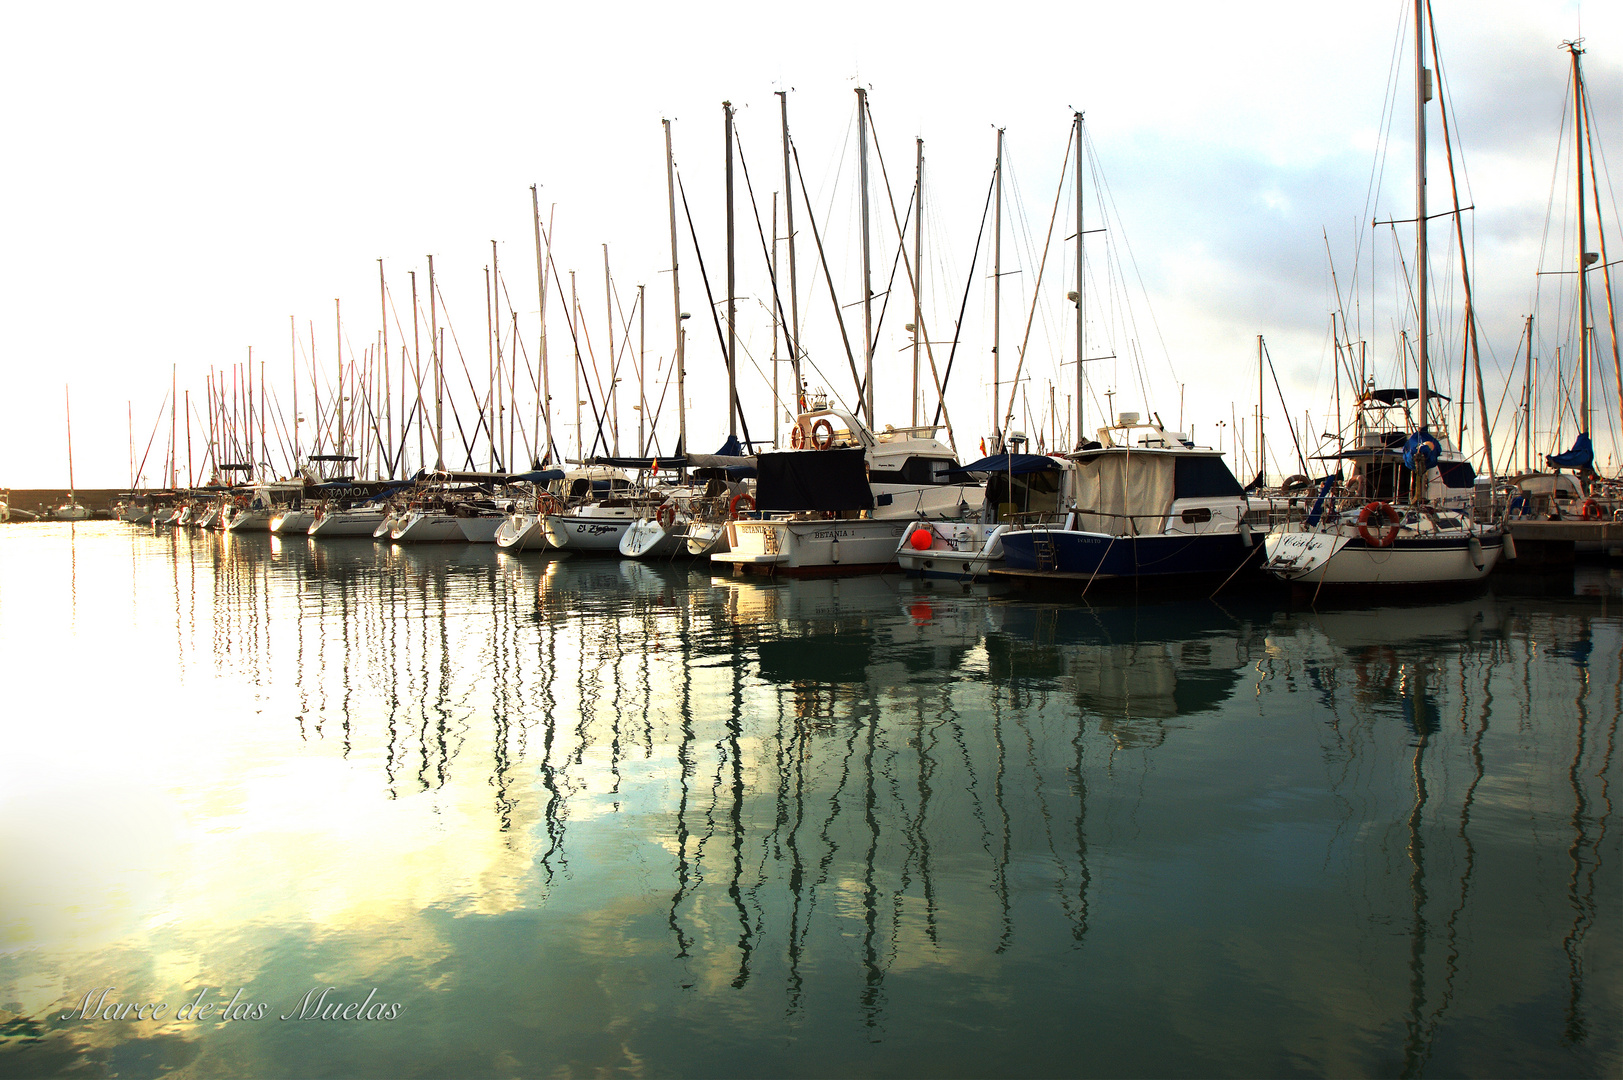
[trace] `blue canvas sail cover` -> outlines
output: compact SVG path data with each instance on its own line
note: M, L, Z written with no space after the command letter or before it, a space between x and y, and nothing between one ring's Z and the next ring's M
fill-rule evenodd
M1547 465L1552 468L1591 469L1593 465L1594 455L1590 437L1587 432L1578 435L1571 449L1563 453L1546 456Z
M1412 469L1432 467L1440 456L1440 446L1437 440L1426 428L1423 427L1411 435L1405 444L1403 459L1405 467Z
M1058 471L1063 467L1058 460L1046 455L1012 454L1002 454L983 458L950 471L948 475L955 480L964 478L959 474L998 473L1006 475L1026 475L1039 472Z

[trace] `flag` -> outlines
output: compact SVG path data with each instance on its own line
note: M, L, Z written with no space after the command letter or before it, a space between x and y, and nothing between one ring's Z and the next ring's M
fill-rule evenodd
M988 457L987 453L985 439L981 438L979 446L982 458Z

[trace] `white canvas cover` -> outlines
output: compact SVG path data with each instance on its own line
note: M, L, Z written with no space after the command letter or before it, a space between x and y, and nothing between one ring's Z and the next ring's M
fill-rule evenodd
M1148 535L1161 533L1174 498L1175 455L1162 453L1125 451L1103 453L1078 461L1069 472L1072 500L1078 512L1078 528L1084 531L1115 535Z

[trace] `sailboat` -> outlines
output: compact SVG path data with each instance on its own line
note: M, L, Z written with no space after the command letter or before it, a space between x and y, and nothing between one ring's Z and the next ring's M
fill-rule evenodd
M1432 71L1425 66L1426 2L1416 0L1414 11L1416 83L1416 284L1418 388L1363 389L1357 408L1353 445L1335 455L1352 465L1348 481L1324 480L1306 520L1274 528L1265 539L1265 569L1281 580L1303 587L1409 587L1463 585L1484 580L1505 550L1505 537L1500 528L1476 524L1471 513L1474 477L1469 460L1448 442L1445 401L1429 384L1426 169L1426 106L1432 97Z
M67 501L53 510L51 516L54 521L77 521L86 520L91 516L89 510L77 502L75 492L71 432L71 401L68 389L65 385L65 404L67 424L67 445L69 480L70 484Z

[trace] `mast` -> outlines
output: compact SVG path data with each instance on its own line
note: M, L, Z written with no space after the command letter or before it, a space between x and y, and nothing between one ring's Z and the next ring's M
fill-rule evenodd
M427 255L431 314L431 350L433 354L433 372L435 383L435 412L434 443L436 451L435 470L440 471L446 469L443 454L443 409L444 387L442 345L437 325L437 289L432 255Z
M170 400L171 408L170 470L169 487L172 489L177 486L178 460L176 435L177 429L176 409L177 405L175 398L178 383L177 372L178 365L172 362L172 374Z
M791 324L785 335L790 352L791 368L795 386L796 414L804 407L798 340L798 293L794 238L792 183L790 172L790 150L787 115L787 91L777 91L780 101L786 216L786 230L788 242ZM674 244L674 222L673 218L673 248Z
M639 337L638 362L638 456L647 454L647 444L645 436L645 422L647 411L647 404L645 371L646 361L646 324L645 285L639 284L638 289Z
M486 428L488 449L487 468L492 472L496 472L497 442L495 427L494 392L496 384L496 370L494 344L495 326L492 308L492 278L491 271L488 266L484 271L487 299L487 397L481 402L479 415Z
M579 333L575 333L574 359L575 411L577 438L577 456L580 464L585 465L585 448L584 448L581 389L581 378L583 362L579 346ZM576 286L576 272L571 270L571 288L570 309L573 314L574 324L578 327L582 324Z
M412 351L414 378L417 400L417 424L419 448L418 468L423 468L426 456L423 430L424 420L422 413L422 396L420 360L419 312L415 271L408 271L411 282L413 321L413 344Z
M1257 338L1258 358L1258 383L1257 430L1256 436L1258 471L1258 478L1265 478L1266 471L1263 414L1264 404L1264 348L1263 337L1260 333Z
M603 244L608 355L610 366L610 377L606 403L612 439L612 454L619 457L618 404L617 383L618 359L614 345L614 325L615 321L608 244Z
M678 242L675 202L674 169L669 119L662 119L665 134L671 255L671 268L677 385L678 393L678 424L679 430L677 446L684 453L686 449L685 355L685 338L680 300Z
M1077 315L1076 336L1077 358L1075 419L1076 425L1076 443L1079 448L1084 440L1085 336L1084 215L1083 166L1083 113L1077 110L1074 114L1076 153L1075 171L1077 238L1076 263L1076 301Z
M1577 238L1578 258L1578 303L1580 398L1580 429L1586 435L1591 431L1592 409L1590 382L1590 333L1588 295L1585 278L1590 259L1587 249L1587 226L1585 208L1583 102L1579 56L1583 53L1580 40L1566 43L1573 65L1575 170L1578 220Z
M866 89L859 86L856 90L858 101L858 126L861 241L863 268L863 302L864 346L863 401L866 422L871 429L875 427L873 377L873 357L871 255L867 142L867 106Z
M910 424L915 428L920 425L921 396L920 391L920 345L922 321L922 252L923 200L922 176L923 164L923 139L916 136L915 195L915 205L914 300L914 313L912 343L912 408Z
M535 236L540 314L539 362L541 370L541 393L537 403L537 428L540 429L544 419L545 441L545 452L538 456L538 460L550 461L553 446L550 383L547 354L546 321L546 285L547 279L543 257L539 217L537 185L532 185L532 215Z
M66 383L64 387L65 395L65 409L67 432L68 465L70 486L69 491L69 504L72 505L75 501L75 488L71 432L71 400L69 387Z
M349 396L346 392L341 327L341 307L339 299L335 298L335 343L337 348L338 378L337 390L338 448L339 455L346 454L346 418L345 413Z
M384 412L383 423L383 437L392 450L392 410L390 390L388 383L389 361L390 355L387 337L387 297L383 261L379 257L380 303L380 322L382 329L380 364L382 371L383 384L382 403ZM390 462L390 475L393 476L393 464ZM390 456L385 452L385 461Z
M736 367L736 324L734 226L733 148L733 111L730 101L723 101L726 155L725 180L726 210L727 292L727 316L728 336L727 351L729 436L737 436Z
M782 413L779 391L779 330L781 302L774 312L772 323L773 334L771 363L772 381L771 388L773 407L773 422L772 439L775 447L780 445L780 433ZM778 193L773 191L771 216L772 224L772 242L770 252L769 273L774 286L778 279Z
M293 425L293 437L295 462L301 456L300 449L300 433L299 428L302 421L298 413L297 390L298 383L296 325L294 316L290 314L290 359L292 382Z
M503 442L508 423L502 390L503 356L501 339L499 254L497 242L493 239L491 243L492 249L491 277L492 281L492 328L494 352L493 387L492 391L494 424L493 435L493 456L502 460L506 468L511 469L511 453L502 456Z
M992 444L994 453L1002 453L1002 439L997 406L1001 391L999 350L1000 346L1001 306L1001 213L1003 189L1002 160L1004 129L999 127L996 132L994 233L993 256L993 310L992 380L994 412L992 419Z
M1428 235L1426 185L1426 122L1425 105L1432 97L1431 71L1425 67L1424 30L1425 0L1414 0L1416 85L1415 128L1416 244L1416 279L1418 386L1418 402L1417 423L1419 429L1426 428L1429 387L1428 356L1429 325L1428 312Z

